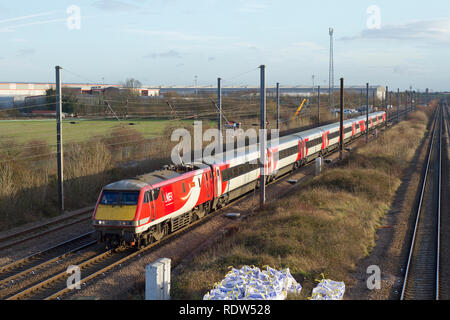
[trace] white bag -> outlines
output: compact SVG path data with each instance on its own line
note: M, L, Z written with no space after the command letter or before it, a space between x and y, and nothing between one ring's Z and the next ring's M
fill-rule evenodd
M317 287L313 289L312 294L311 300L342 300L345 293L345 282L338 282L327 279L323 279L317 286Z
M301 293L302 286L291 276L289 269L278 271L269 267L265 271L255 267L244 266L240 269L231 268L231 270L221 282L215 285L213 289L202 298L205 300L285 300L288 293Z

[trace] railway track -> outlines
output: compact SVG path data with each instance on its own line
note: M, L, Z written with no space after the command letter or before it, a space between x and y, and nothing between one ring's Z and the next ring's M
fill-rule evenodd
M450 244L450 164L450 111L449 106L445 100L444 106L443 121L444 126L443 129L443 135L447 137L443 137L442 160L442 170L441 215L440 244L441 242L440 259L440 277L439 290L440 300L450 300L450 247L446 244Z
M61 217L45 223L10 234L0 238L0 250L10 248L17 245L37 238L48 234L74 225L92 219L90 214L94 207L89 207L77 211L70 215L65 217Z
M0 267L0 287L7 283L19 278L26 273L30 273L43 267L48 264L63 258L65 255L75 251L80 250L96 243L93 237L94 232L89 232L82 235L39 252Z
M251 193L239 198L218 211L212 213L206 217L191 224L185 228L179 230L169 235L160 241L139 250L133 249L110 250L96 253L85 259L80 258L80 261L76 264L80 269L82 277L79 283L84 284L89 280L104 274L115 267L124 263L147 251L163 244L191 230L199 225L204 223L218 215L222 214L231 206L235 205L237 202L252 196ZM55 272L41 281L36 281L22 290L17 290L12 294L5 297L9 300L18 300L22 299L41 300L46 300L57 299L72 290L67 285L67 280L69 276L66 271L68 266L73 264L66 263L61 271L56 273ZM46 266L75 252L90 245L88 245L73 249L30 268L23 268L20 274L33 272L39 265ZM289 179L290 174L287 174L270 183L270 185ZM306 166L307 174L310 175L313 171L313 161ZM0 278L0 286L3 279L9 279L2 275ZM398 119L394 117L389 122L394 122ZM20 261L11 264L21 265ZM358 138L349 143L357 142ZM3 274L3 269L0 269L0 274ZM407 113L404 113L400 115L404 117ZM332 153L338 152L337 148ZM1 285L0 287L0 299L1 297ZM364 135L359 136L364 138Z
M436 111L426 162L419 201L411 244L406 269L400 300L439 300L440 296L440 261L441 243L440 239L441 231L441 216L442 158L443 106L441 105Z
M29 287L46 279L58 272L66 270L68 266L78 263L98 252L96 249L92 250L98 242L92 238L92 233L88 233L38 253L4 266L0 270L0 299L4 299L11 296L25 288Z
M133 248L126 249L110 250L102 252L77 264L80 269L82 276L80 283L83 284L87 281L104 274L115 267L128 261L177 237L191 230L199 225L204 223L218 215L223 214L226 209L235 204L234 202L200 220L193 222L188 226L172 233L161 240L141 249L137 250ZM36 284L8 297L7 300L20 300L24 299L33 300L48 300L57 299L61 296L71 291L67 284L67 280L69 276L65 270Z

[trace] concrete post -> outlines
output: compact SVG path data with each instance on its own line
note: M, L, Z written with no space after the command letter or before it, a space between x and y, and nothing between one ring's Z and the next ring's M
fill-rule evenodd
M280 98L280 85L278 82L276 85L276 106L277 106L276 110L277 126L277 130L280 130L279 121L279 116Z
M61 74L61 69L60 65L55 67L56 75L56 92L57 100L56 109L57 131L57 156L58 178L58 196L59 204L61 211L64 211L64 189L63 184L64 178L63 171L64 173L63 158L63 153L62 130L62 116L63 118L62 109L62 97Z
M264 207L265 201L265 176L266 154L266 99L265 76L265 65L261 65L260 68L260 136L260 144L259 142L260 150L260 208Z
M316 158L316 173L315 171L316 176L320 175L321 171L322 173L323 167L323 157L320 157Z
M344 80L342 77L340 80L340 142L339 146L340 160L343 160L343 155L344 137L344 128L343 124L344 120Z
M366 143L368 143L369 139L369 83L367 83L366 86Z
M319 85L318 87L318 126L320 126L320 91L321 87Z
M218 149L221 151L218 153L222 153L223 151L222 131L222 79L218 78L217 92L218 106L217 104L218 110L218 130L219 144Z

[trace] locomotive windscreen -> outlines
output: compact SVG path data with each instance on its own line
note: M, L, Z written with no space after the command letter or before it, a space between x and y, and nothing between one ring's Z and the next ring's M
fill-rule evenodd
M139 192L128 192L108 191L104 191L103 194L102 198L100 203L104 205L137 205L139 197Z

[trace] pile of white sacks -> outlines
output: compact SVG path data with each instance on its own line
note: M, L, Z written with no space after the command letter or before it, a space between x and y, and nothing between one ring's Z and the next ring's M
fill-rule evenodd
M291 275L289 269L278 271L269 267L265 270L261 270L256 267L245 266L240 269L233 268L220 283L216 284L214 288L204 296L203 300L285 300L288 293L295 293L300 294L302 287Z
M338 282L327 279L324 279L313 289L312 293L311 300L342 300L345 292L345 284L342 282Z
M288 293L300 294L302 287L292 276L288 268L280 271L271 268L267 266L266 270L262 270L256 267L245 266L240 269L231 268L231 270L221 282L216 284L214 288L203 297L203 300L286 300ZM338 282L326 279L323 279L312 292L311 300L342 300L345 292L345 284L342 282Z

